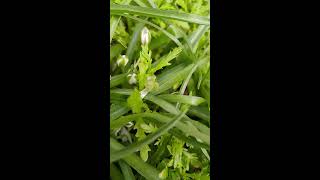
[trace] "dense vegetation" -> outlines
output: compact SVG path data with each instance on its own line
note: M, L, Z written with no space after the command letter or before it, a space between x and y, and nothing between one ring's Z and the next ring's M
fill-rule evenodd
M173 180L186 179L206 180L210 179L210 35L209 0L111 0L110 17L110 111L110 171L112 180L122 180L145 179L149 180L168 179Z

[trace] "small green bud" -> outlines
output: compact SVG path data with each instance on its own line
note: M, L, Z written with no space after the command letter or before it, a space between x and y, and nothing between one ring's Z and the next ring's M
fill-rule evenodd
M134 72L133 74L129 74L128 77L130 77L129 82L130 85L138 83L137 82L136 75Z
M117 60L117 62L116 62L118 66L125 66L128 62L128 57L127 59L126 55L124 55L120 56Z
M150 90L149 91L153 90L153 89L158 87L159 86L157 82L156 81L156 76L154 75L150 75L152 76L148 76L147 79L146 83L145 84L146 89Z

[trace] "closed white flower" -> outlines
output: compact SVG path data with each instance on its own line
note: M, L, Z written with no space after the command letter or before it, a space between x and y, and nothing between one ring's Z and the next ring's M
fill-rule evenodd
M141 43L144 45L146 45L150 43L151 39L151 35L149 30L147 29L149 28L144 27L141 32Z

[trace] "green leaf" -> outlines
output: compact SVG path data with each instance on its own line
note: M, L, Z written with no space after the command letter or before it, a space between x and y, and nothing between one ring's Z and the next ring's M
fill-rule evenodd
M142 159L137 156L138 155L132 154L128 156L123 158L123 160L140 174L144 177L149 180L160 180L159 175L160 172L150 165L141 160ZM114 138L110 138L110 149L111 156L113 152L121 150L125 148L121 143L117 142Z
M116 119L130 111L130 110L131 109L126 106L117 105L113 104L113 106L110 111L110 121L114 121L112 120Z
M190 114L198 117L206 121L210 122L210 113L207 107L191 107L189 110L188 114Z
M170 135L163 134L165 135L161 136L160 140L160 144L158 144L158 147L156 151L151 158L151 164L154 165L160 162L161 159L163 159L163 155L165 154L167 145L171 139L173 137ZM172 130L171 128L170 132Z
M157 90L150 92L151 94L156 95L162 93L167 90L168 90L174 86L177 82L179 82L183 81L183 80L191 69L192 69L193 65L194 64L191 64L187 66L185 64L181 64L176 66L175 67L160 74L157 79L158 79L159 87Z
M161 69L167 66L171 65L169 62L174 59L182 52L182 48L180 47L176 48L175 48L166 55L164 56L156 62L153 65L152 63L152 68L150 69L150 73L152 74Z
M124 177L124 180L135 180L134 174L133 173L130 167L125 161L121 160L119 162L120 167Z
M111 163L110 166L110 175L112 179L113 180L123 180L123 176L120 171L114 164L115 163Z
M148 152L151 151L151 150L148 145L145 145L141 147L140 152L140 156L141 158L145 163L148 159Z
M162 10L151 8L135 6L125 5L110 4L110 14L113 15L121 15L125 13L127 13L145 16L150 17L155 17L173 19L193 23L206 25L210 25L210 19L207 17L197 15L193 14L179 12L174 10Z
M162 32L173 41L178 45L178 46L183 47L183 46L179 40L174 36L162 28L158 26L153 23L147 21L139 18L136 18L136 17L125 14L120 15L128 18L133 19L142 23L147 24L161 31Z
M112 16L110 20L110 43L111 43L113 38L114 32L115 32L121 17L117 16Z
M142 111L143 103L142 99L141 98L140 92L136 89L135 89L128 99L127 101L128 105L131 109L133 113L140 113Z
M152 113L146 113L134 114L121 117L118 119L110 122L110 128L112 129L116 129L121 127L125 125L129 122L131 121L135 121L140 118L150 118L162 123L168 123L173 118L159 113L154 112ZM210 144L210 139L208 135L204 134L197 129L193 124L187 124L183 122L179 121L175 126L176 127L180 130L185 133L186 136L192 136L198 139L201 139L204 143L209 144Z
M138 180L168 179L181 180L198 180L210 178L210 75L210 17L209 0L110 0L111 7L110 28L110 106L110 155L117 159L111 163L117 168L114 172L118 173L120 177L110 177L111 179ZM184 111L188 111L173 126L163 132L159 131ZM141 38L143 28L147 28L151 38ZM159 132L164 133L147 142L146 140ZM120 160L116 153L128 151ZM123 57L124 64L120 67L119 57ZM142 39L147 43L141 44Z
M159 97L170 102L176 102L183 103L195 106L197 106L206 101L204 98L195 96L179 95L168 94L165 94L157 96Z
M127 156L139 150L146 145L147 145L151 143L157 139L159 137L165 133L170 129L174 127L174 126L183 116L186 112L186 111L181 113L172 120L161 127L155 132L149 135L141 141L139 141L126 147L127 148L117 152L113 152L111 156L110 157L110 162L113 162L117 160Z
M143 29L144 25L144 23L139 23L135 26L134 30L133 34L132 34L130 43L129 44L127 49L126 54L129 60L129 61L127 66L128 68L131 63L133 59L133 54L137 47L138 47L141 30Z
M116 87L117 86L123 83L127 80L128 73L123 73L125 74L116 75L111 77L110 84L110 88Z

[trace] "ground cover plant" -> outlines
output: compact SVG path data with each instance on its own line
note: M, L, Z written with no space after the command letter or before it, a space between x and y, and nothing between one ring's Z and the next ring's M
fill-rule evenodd
M210 179L210 31L209 0L110 0L110 15L110 133L110 175L112 180L158 180L162 179L175 180L206 180Z

